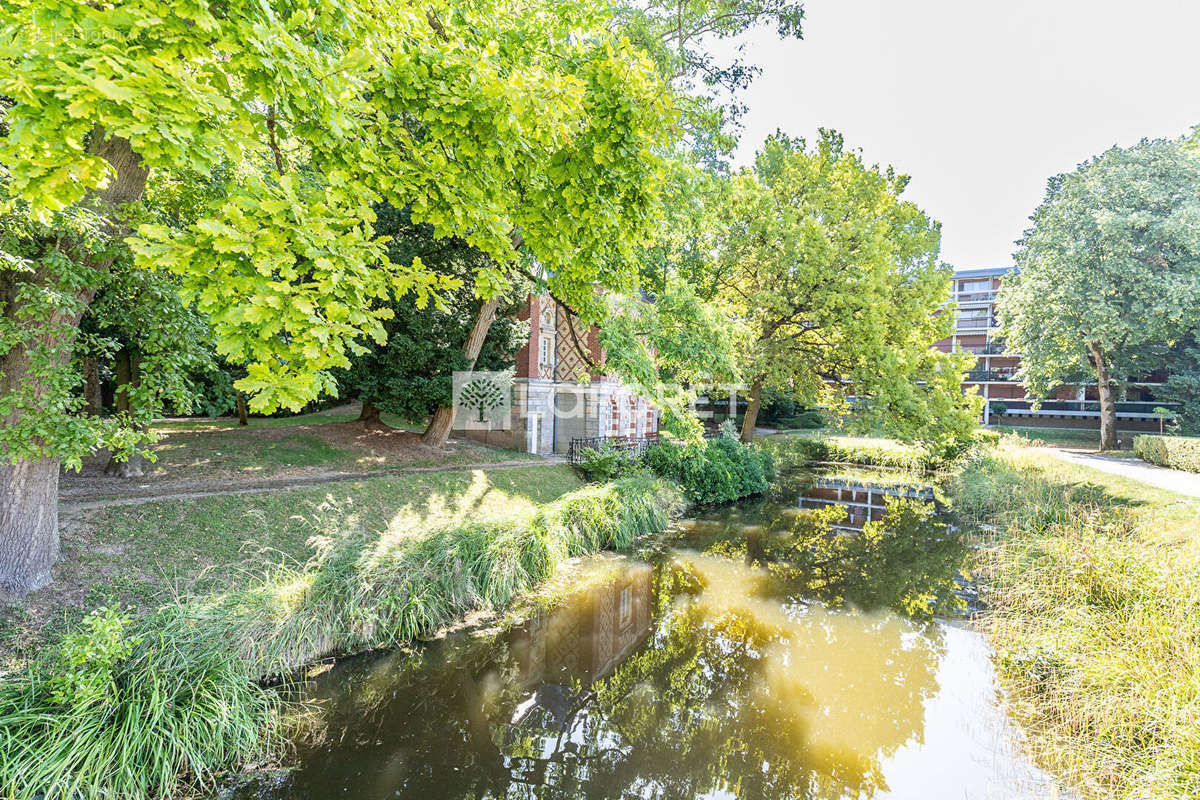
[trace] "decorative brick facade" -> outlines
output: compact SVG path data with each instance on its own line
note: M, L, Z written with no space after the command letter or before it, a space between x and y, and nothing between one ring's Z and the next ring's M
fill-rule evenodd
M471 431L468 436L493 445L543 454L566 453L572 438L607 436L641 437L658 431L659 413L648 401L622 385L616 377L589 371L588 363L579 350L584 350L593 364L603 365L605 357L595 326L584 327L548 295L531 295L519 318L530 323L529 339L516 356L511 423L508 431Z

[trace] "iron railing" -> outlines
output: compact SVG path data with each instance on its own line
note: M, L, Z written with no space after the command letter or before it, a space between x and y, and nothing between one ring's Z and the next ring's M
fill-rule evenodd
M967 372L965 380L969 382L1008 382L1016 379L1016 370L995 369L991 370L986 370L974 369Z
M578 437L570 439L567 456L568 463L573 466L577 465L583 461L583 452L587 450L600 450L606 446L630 460L639 459L651 445L658 443L660 439L658 433L651 433L643 436L610 436Z
M621 454L631 462L642 457L650 446L666 441L656 432L638 436L609 436L577 437L570 439L567 454L568 463L573 467L583 462L583 452L589 450L599 451L607 444L612 450ZM706 430L703 435L707 440L719 436L720 432L716 430Z

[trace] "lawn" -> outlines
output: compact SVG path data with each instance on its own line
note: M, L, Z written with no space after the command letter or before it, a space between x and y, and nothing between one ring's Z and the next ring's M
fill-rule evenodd
M565 466L535 465L492 470L482 469L408 474L266 493L156 502L108 508L85 518L66 518L63 527L63 554L52 586L0 611L0 665L22 660L44 636L52 638L97 605L128 604L138 613L151 610L181 595L200 595L237 589L280 567L300 565L314 553L315 538L333 519L383 535L401 530L413 536L437 526L529 508L554 499L579 486L579 479Z
M283 477L307 477L333 472L368 472L408 467L455 466L537 458L527 454L490 447L466 440L452 440L444 450L423 445L416 430L387 425L367 427L353 420L356 414L340 409L294 417L253 419L248 427L238 426L234 420L165 420L152 426L163 436L152 448L153 461L147 461L143 478L119 479L103 475L108 456L104 452L85 460L82 472L65 472L60 484L66 498L118 496L132 487L203 490L213 483Z
M1099 446L1099 431L1090 429L1010 426L1002 425L993 425L991 430L1020 438L1027 444L1034 446L1046 445L1072 449L1081 449L1096 450ZM1126 449L1132 448L1132 439L1135 433L1128 431L1118 431L1118 443Z
M1076 787L1079 796L1101 798L1200 797L1200 592L1200 501L1062 461L1036 448L1011 442L969 460L961 470L953 493L956 510L979 529L984 596L991 609L981 621L991 638L1012 709L1029 733L1029 746L1038 761Z

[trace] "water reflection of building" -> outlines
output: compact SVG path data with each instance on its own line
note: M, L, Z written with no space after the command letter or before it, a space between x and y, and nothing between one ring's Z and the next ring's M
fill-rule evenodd
M901 486L879 486L834 479L817 480L806 490L800 501L801 508L819 509L834 505L846 508L848 514L844 520L830 526L833 530L852 533L860 532L867 522L883 519L889 498L908 498L929 501L933 500L932 490L928 488Z
M634 564L622 570L617 576L582 590L560 607L540 611L512 634L511 645L518 664L521 684L527 688L543 682L562 682L576 677L586 683L605 677L649 636L653 571L648 564Z

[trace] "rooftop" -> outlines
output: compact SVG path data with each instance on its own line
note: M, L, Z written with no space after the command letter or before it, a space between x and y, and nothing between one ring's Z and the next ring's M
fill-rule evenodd
M997 267L957 270L953 273L953 278L958 279L984 277L1000 275L1006 274L1015 270L1015 267L1008 266L1006 267Z

